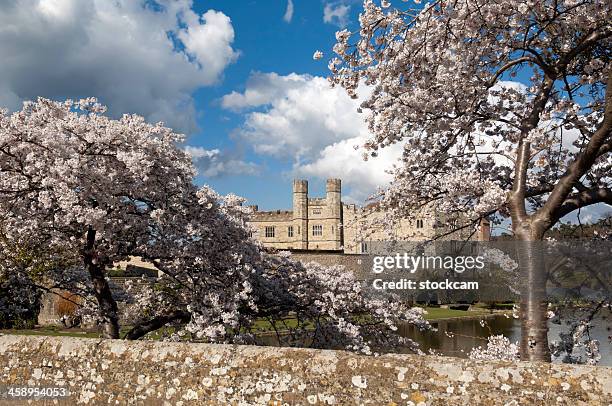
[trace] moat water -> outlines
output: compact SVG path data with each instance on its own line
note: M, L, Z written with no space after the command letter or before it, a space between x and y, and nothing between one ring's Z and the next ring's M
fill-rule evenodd
M480 319L474 319L434 320L430 322L438 331L420 331L412 325L405 325L399 328L402 336L410 338L419 343L422 350L426 352L432 350L442 355L460 357L467 357L472 348L480 346L486 346L488 336L501 334L509 338L511 342L519 342L521 333L520 321L511 317L507 318L503 314L485 319L485 326L481 325ZM592 338L599 340L601 359L597 365L612 366L612 345L609 340L612 333L612 314L608 312L598 316L592 323L590 334ZM549 323L549 342L559 339L559 332L568 332L568 326Z
M502 334L514 343L519 342L521 333L520 321L510 316L498 315L485 318L462 318L430 321L431 326L436 327L436 331L421 331L413 325L404 325L399 327L399 332L402 336L410 338L418 343L421 350L427 353L431 350L440 355L466 358L473 348L486 345L489 336ZM612 313L608 311L604 313L600 312L591 324L590 337L599 340L601 359L597 365L606 366L612 366L612 344L610 340L612 333ZM559 339L559 333L569 331L569 327L565 324L561 325L549 322L549 342ZM264 345L278 345L278 341L274 335L268 335L260 338ZM556 363L560 363L562 359L552 359ZM481 319L485 321L484 325L481 324Z

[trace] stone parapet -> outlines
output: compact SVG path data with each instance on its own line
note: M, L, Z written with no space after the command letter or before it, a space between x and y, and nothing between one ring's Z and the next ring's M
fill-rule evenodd
M289 348L111 340L5 335L0 337L0 382L5 386L66 386L72 393L71 397L51 404L68 405L81 404L204 405L404 405L409 404L450 405L607 405L612 397L612 368L520 362L490 362L431 356L403 355L366 356L340 351ZM27 404L14 401L10 405Z

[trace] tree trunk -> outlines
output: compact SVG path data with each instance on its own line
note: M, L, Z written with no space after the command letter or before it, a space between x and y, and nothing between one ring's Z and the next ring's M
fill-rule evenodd
M536 234L529 232L517 232L517 250L521 281L521 300L520 304L521 326L521 360L551 362L551 356L548 341L548 324L547 320L548 303L546 289L547 274L544 263L543 241Z
M104 274L103 266L96 260L94 252L96 231L90 226L87 232L86 248L84 254L84 259L85 267L89 274L92 282L94 293L99 305L99 310L102 320L104 338L119 338L118 308Z

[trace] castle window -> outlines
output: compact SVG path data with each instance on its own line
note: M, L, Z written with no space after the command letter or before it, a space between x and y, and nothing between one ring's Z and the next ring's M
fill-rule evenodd
M323 228L322 225L313 225L312 234L314 236L322 236L322 232Z
M248 234L249 238L253 238L254 234L253 231L249 231Z
M332 224L331 229L332 234L335 234L335 226L333 225Z
M321 209L313 209L312 212L313 215L320 215L321 213Z
M301 233L301 228L302 227L298 226L297 234L300 235Z
M367 253L368 251L368 247L366 242L361 242L361 253Z
M293 226L288 226L288 231L287 229L288 237L293 237L294 235L294 231Z
M270 238L276 237L275 236L275 227L273 226L266 226L265 229L265 237Z
M418 219L417 221L416 219L416 228L418 228L419 229L424 227L424 224L422 219Z

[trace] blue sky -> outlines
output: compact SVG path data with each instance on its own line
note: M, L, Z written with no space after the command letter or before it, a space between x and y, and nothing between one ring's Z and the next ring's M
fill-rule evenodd
M288 208L291 204L292 162L290 158L278 158L257 154L250 148L240 146L231 136L235 129L243 124L243 115L221 108L219 99L232 91L244 91L246 83L251 73L256 72L268 73L274 72L280 75L295 73L326 77L328 73L326 60L315 61L312 57L314 51L321 48L328 56L335 41L335 32L339 29L338 25L323 22L325 2L317 0L293 0L294 10L289 23L283 19L287 9L287 0L261 1L234 1L219 0L196 2L195 10L202 13L211 8L222 12L230 17L235 31L234 47L241 52L237 61L227 67L219 84L212 87L202 88L195 93L196 106L202 114L198 119L200 130L190 138L191 144L204 146L209 149L232 150L244 154L243 158L260 166L258 174L253 176L237 175L226 175L206 178L200 175L199 180L208 183L221 193L235 192L264 208ZM313 193L324 193L324 181L319 178L309 178ZM344 2L353 5L351 19L355 22L359 2ZM330 173L329 177L336 176L341 177L341 173Z
M331 89L326 81L328 60L335 41L335 32L346 26L355 28L361 0L252 0L238 1L216 0L12 0L0 3L0 105L16 111L24 100L40 96L59 99L95 96L109 108L109 114L137 113L154 122L161 121L187 136L187 150L192 153L199 171L198 183L210 185L220 193L236 193L264 209L289 208L291 204L291 184L294 177L308 178L312 194L322 194L326 177L341 177L344 182L345 201L361 202L390 176L383 171L398 156L399 148L389 152L379 161L362 165L360 154L353 147L364 142L367 133L363 119L356 111L359 102L350 99L342 89ZM325 57L318 62L312 58L315 49L324 51Z
M326 79L336 31L345 28L356 31L362 0L4 0L0 5L0 106L17 111L23 102L40 96L59 99L95 96L109 108L109 114L138 113L151 122L163 121L172 128L187 135L186 150L192 154L199 171L197 183L210 185L222 194L233 193L243 196L262 209L283 209L291 207L291 186L293 178L309 179L311 195L323 195L325 178L342 178L344 202L361 203L379 187L390 181L391 176L386 172L402 153L402 146L398 144L383 149L377 158L364 162L355 147L363 144L369 134L363 118L357 111L360 100L351 100L342 89L331 89ZM315 62L312 57L315 50L324 51L324 59ZM367 97L367 89L359 89L360 98ZM525 81L524 72L516 79Z

